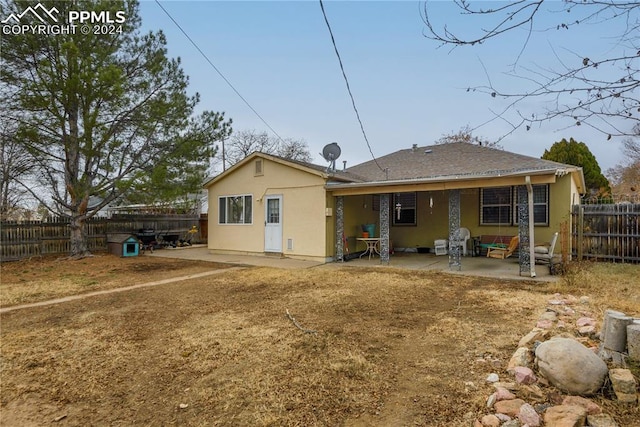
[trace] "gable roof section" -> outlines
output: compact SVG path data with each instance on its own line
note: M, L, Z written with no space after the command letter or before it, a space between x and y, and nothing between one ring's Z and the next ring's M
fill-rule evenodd
M386 171L380 169L373 160L348 168L347 171L362 177L369 182L413 180L431 180L435 178L460 177L495 177L507 175L546 172L573 172L581 168L574 166L522 155L502 150L465 143L449 143L436 145L411 148L395 152L377 159L377 163Z
M251 162L257 158L262 158L318 176L328 181L329 180L337 182L360 182L364 179L346 171L336 171L329 173L326 167L305 162L287 159L277 156L260 152L254 152L222 173L208 179L203 184L204 188L207 188L231 174L236 170Z

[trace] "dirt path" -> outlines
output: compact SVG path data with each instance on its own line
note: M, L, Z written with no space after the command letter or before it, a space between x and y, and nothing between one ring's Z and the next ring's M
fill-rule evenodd
M137 289L162 285L181 281L190 280L242 269L244 267L231 267L233 268L215 270L156 281L118 288L99 291L53 299L44 301L0 308L0 314L23 309L52 305L103 295L129 291Z

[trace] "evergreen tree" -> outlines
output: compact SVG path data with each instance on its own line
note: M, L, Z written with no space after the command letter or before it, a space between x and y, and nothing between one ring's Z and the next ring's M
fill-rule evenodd
M206 113L212 128L207 132L201 132L191 126L201 121L190 118L200 97L187 95L188 78L180 67L180 60L167 58L166 40L162 31L141 34L137 0L101 0L43 1L2 1L2 16L19 16L26 21L31 16L23 13L29 7L45 8L55 14L64 25L70 11L94 12L96 16L122 17L108 34L79 31L56 34L43 34L26 31L16 34L3 35L1 39L2 67L0 94L6 103L7 119L18 124L18 137L34 158L33 172L49 189L50 195L33 194L56 212L70 216L71 256L81 257L89 254L85 225L87 219L131 189L154 166L164 167L175 164L187 143L195 147L212 147L214 141L222 135L228 125L220 113ZM90 197L101 202L90 206Z
M550 149L546 150L541 158L549 160L582 167L586 185L588 190L594 195L602 195L610 193L610 186L608 180L602 173L599 165L595 157L584 142L578 142L571 137L569 141L564 139L553 144Z

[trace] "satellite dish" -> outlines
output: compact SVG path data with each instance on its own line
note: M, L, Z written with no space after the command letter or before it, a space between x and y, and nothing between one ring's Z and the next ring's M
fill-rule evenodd
M329 163L328 171L335 171L335 161L340 157L341 151L339 145L335 142L328 144L323 148L322 155Z

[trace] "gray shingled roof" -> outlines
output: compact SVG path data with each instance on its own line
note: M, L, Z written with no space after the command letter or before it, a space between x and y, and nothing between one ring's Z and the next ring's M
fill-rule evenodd
M271 156L282 160L287 162L296 164L330 175L335 179L353 182L360 182L365 179L352 173L347 170L336 169L335 171L328 171L328 165L326 166L319 165L312 163L296 160L288 159L277 155L269 154Z
M573 169L577 167L569 165L527 156L492 148L465 143L449 143L436 145L411 148L397 151L377 159L377 164L373 160L348 168L346 172L361 177L366 181L373 181L423 179L454 176L496 176L521 172L566 169ZM388 169L388 174L381 169Z

